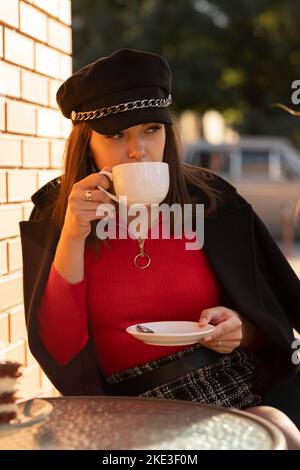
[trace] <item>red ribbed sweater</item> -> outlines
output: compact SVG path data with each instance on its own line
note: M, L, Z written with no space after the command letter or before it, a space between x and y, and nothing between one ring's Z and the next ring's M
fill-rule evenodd
M129 325L145 322L179 320L198 321L202 310L219 305L220 292L217 280L210 266L203 250L185 250L186 238L159 239L146 238L144 248L151 257L151 266L144 270L137 269L133 263L133 259L139 252L138 240L129 238L109 240L109 246L101 246L99 259L90 248L85 248L84 265L84 280L75 284L70 284L60 275L52 265L39 310L39 324L41 337L48 351L58 363L65 364L85 347L91 331L99 364L105 376L173 353L190 346L171 347L147 345L128 334L125 330Z

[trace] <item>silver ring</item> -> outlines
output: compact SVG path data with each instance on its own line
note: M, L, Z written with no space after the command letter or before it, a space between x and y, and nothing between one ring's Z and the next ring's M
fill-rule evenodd
M144 254L140 253L136 255L134 259L134 263L135 267L139 268L140 269L144 269L148 268L151 263L151 259L149 255L145 253ZM144 265L140 264L139 264L138 260L141 258L146 258L146 263Z
M92 192L89 190L88 189L85 193L85 200L90 201L92 201Z

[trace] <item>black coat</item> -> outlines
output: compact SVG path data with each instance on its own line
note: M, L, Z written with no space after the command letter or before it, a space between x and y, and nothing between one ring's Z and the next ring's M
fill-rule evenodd
M223 288L225 306L237 311L255 325L270 339L272 346L261 353L264 365L257 372L257 385L263 392L291 376L295 377L300 367L292 363L291 358L294 351L291 347L294 339L293 328L300 330L300 282L267 230L248 202L243 199L230 184L218 177L211 184L223 194L222 202L218 204L217 212L211 217L205 219L204 232L205 236L203 249ZM102 375L97 363L91 340L85 348L66 365L61 366L50 356L39 337L37 317L37 312L60 235L59 227L46 215L49 201L58 195L60 181L59 177L43 187L32 196L34 207L29 220L20 222L20 228L23 254L24 294L24 303L30 350L56 388L64 395L94 395L103 394ZM206 201L205 194L194 186L189 186L189 192L196 202L201 203ZM300 419L300 407L298 416L293 415L294 420Z

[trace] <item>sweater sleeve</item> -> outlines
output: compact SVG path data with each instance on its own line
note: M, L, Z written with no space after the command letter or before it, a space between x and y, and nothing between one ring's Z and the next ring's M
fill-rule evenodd
M84 348L89 338L88 329L88 323L86 301L86 279L74 284L68 283L58 272L52 263L48 279L38 312L39 330L41 338L48 351L57 362L61 365L65 365L78 353Z

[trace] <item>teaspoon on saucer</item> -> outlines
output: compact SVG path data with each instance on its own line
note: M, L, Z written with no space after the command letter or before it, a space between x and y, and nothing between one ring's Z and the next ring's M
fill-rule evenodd
M142 325L137 325L136 328L137 331L144 333L154 333L154 331L149 328Z

